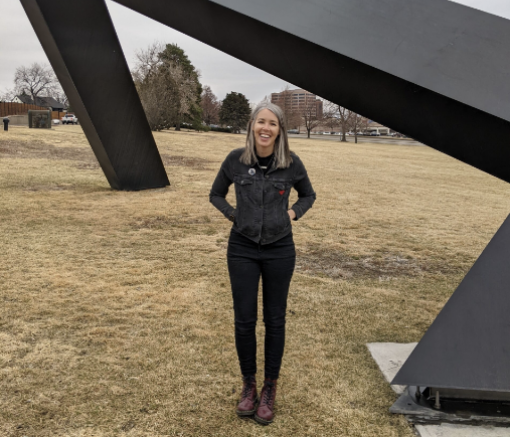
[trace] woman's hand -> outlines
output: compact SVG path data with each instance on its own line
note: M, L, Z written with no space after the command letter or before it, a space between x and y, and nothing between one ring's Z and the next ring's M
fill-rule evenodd
M294 210L293 209L289 209L288 212L290 219L293 220L296 218L296 214Z

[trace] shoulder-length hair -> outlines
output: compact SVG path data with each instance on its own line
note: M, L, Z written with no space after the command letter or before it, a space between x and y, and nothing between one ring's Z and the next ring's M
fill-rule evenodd
M247 126L247 136L245 149L240 158L241 162L247 165L253 165L257 162L255 140L255 136L253 130L253 126L258 115L261 110L267 109L274 113L278 120L279 126L279 134L275 140L274 151L274 162L276 168L288 168L292 162L292 158L288 141L287 130L285 119L282 109L278 106L266 101L257 105L257 106L253 111Z

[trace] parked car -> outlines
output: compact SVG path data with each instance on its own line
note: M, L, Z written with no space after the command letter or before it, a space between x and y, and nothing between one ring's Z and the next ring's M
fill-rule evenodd
M329 131L325 131L321 134L327 135L331 135L331 132Z
M74 114L68 113L61 118L63 124L78 124L78 119Z
M61 120L57 119L52 119L52 124L55 125L61 124Z
M290 129L292 130L288 130L287 133L292 134L299 134L299 130L295 129Z
M380 134L378 132L374 131L369 134L371 136L380 136Z

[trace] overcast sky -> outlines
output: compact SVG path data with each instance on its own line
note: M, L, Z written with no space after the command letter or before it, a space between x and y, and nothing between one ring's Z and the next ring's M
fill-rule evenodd
M272 92L280 91L285 87L286 82L208 46L174 30L130 10L111 1L106 0L129 65L133 65L136 51L146 47L156 40L166 43L176 43L185 51L193 64L202 73L202 83L210 86L215 94L222 100L229 91L241 92L246 95L251 102L258 102ZM34 62L47 63L48 61L21 5L19 0L0 0L0 92L13 86L14 70L19 66L28 66ZM455 0L459 3L510 19L510 0Z

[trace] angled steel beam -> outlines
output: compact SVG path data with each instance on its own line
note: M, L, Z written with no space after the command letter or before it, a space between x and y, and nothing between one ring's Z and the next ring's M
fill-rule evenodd
M112 189L135 190L167 186L169 182L162 162L107 9L104 0L75 0L71 2L63 0L20 0L80 123Z
M509 296L510 274L508 267L510 256L510 215L492 239L439 314L418 345L393 380L391 384L408 385L446 389L474 390L488 392L510 392L510 351L508 347L510 328L510 300Z
M508 21L446 0L320 0L257 0L173 0L113 0L119 3L195 38L263 70L386 125L477 168L510 182L510 149L509 145L510 131L510 82L506 78L510 65L510 58L506 48L510 46L510 27Z

